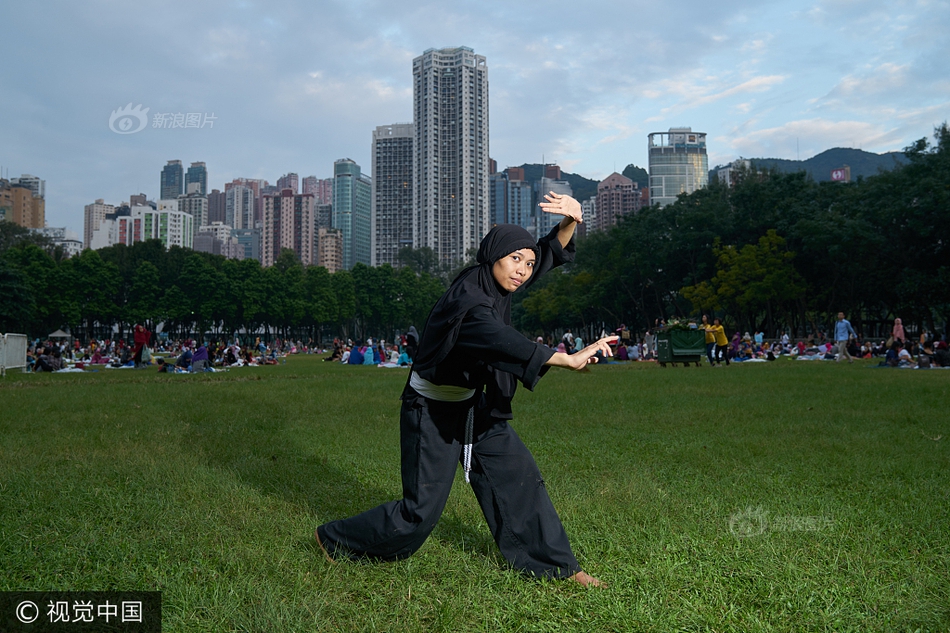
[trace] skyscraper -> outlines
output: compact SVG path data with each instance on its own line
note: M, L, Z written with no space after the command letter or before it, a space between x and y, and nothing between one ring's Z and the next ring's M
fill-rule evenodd
M401 248L413 246L412 223L413 195L413 153L414 131L412 124L396 124L387 126L378 126L373 133L372 162L372 224L371 241L372 266L388 263L393 266L398 266L398 253Z
M315 176L308 176L303 179L301 193L310 193L314 195L315 199L315 205L327 205L332 204L332 188L333 178L319 179Z
M226 194L214 188L208 195L208 224L212 224L216 222L224 223L226 219Z
M205 162L193 162L187 171L185 178L184 194L199 193L205 195L208 193L207 180L207 171Z
M179 196L178 201L178 210L191 215L194 219L194 225L196 228L210 224L208 207L209 205L207 196L197 192Z
M301 263L306 266L312 265L314 261L314 250L315 241L313 211L314 197L310 194L295 194L290 188L286 188L276 195L264 195L263 200L263 213L261 235L261 262L263 266L273 265L284 248L292 249Z
M178 196L185 193L184 186L184 173L182 164L180 160L169 160L161 172L160 193L160 199L177 199Z
M334 173L332 215L332 228L341 230L343 241L342 253L343 257L343 268L349 270L358 262L371 265L371 218L372 180L361 173L360 166L350 159L341 159L334 162Z
M158 209L148 206L133 206L126 215L111 214L101 223L92 240L90 248L99 248L119 243L130 245L136 242L152 239L160 239L165 247L177 246L188 249L193 248L194 218L189 214L177 211L177 200L164 200L158 202ZM97 243L96 236L100 236L104 229L109 229L111 235L105 236L105 242Z
M573 196L573 189L567 181L560 180L561 172L560 167L555 166L546 166L545 173L548 174L534 183L534 197L535 205L533 211L533 221L526 227L539 239L549 233L553 227L562 220L563 216L545 212L541 210L540 203L545 201L545 195L552 192L569 196Z
M291 172L281 177L277 180L276 187L278 192L281 192L285 189L291 189L294 194L299 193L298 185L299 181L298 174Z
M326 268L329 272L334 273L342 269L342 232L338 229L320 227L318 230L317 240L318 248L316 265Z
M509 167L502 172L490 174L490 195L491 225L507 223L514 224L527 228L533 226L535 221L534 214L535 194L532 183L524 181L525 175L523 168Z
M225 194L225 214L224 223L235 229L250 229L255 228L254 217L256 198L254 190L248 186L230 184Z
M10 179L11 184L24 186L30 189L34 198L38 198L45 199L45 180L38 177L27 174L23 174L18 178L14 178Z
M106 204L103 199L98 199L93 203L84 206L84 222L83 243L86 248L91 248L93 234L100 226L107 214L114 213L115 209L114 205Z
M435 251L441 263L454 264L464 260L467 251L477 247L490 226L488 84L486 57L477 55L468 46L442 49L429 49L413 60L415 143L413 242L416 248L429 247Z
M253 210L251 217L251 224L248 224L246 228L254 227L261 220L262 200L262 196L265 192L263 190L268 187L267 181L260 179L236 178L230 183L225 183L225 190L226 194L233 186L239 186L249 187L253 192L254 201ZM278 192L275 187L270 190L271 195Z
M619 217L638 212L640 208L641 195L637 183L622 175L615 172L598 184L596 202L595 207L597 211L596 220L591 230L605 230L617 224Z
M690 127L684 128L670 128L668 132L656 132L648 135L649 185L650 205L658 204L664 206L675 201L677 196L683 193L690 193L708 184L708 160L706 152L706 133L694 133Z
M24 179L34 177L25 177L20 179L0 180L0 217L6 220L27 228L40 229L45 227L45 198L35 195L37 182L32 182ZM45 190L45 182L41 190Z

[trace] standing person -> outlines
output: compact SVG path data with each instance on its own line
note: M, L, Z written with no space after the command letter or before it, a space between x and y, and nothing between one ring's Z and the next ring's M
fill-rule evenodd
M497 225L482 239L475 265L463 270L430 312L419 346L418 355L403 393L400 421L403 497L350 518L318 526L315 537L329 560L337 558L395 560L406 558L420 547L437 524L451 489L458 461L462 466L500 551L512 567L533 577L571 579L585 586L602 586L600 581L584 572L575 558L532 455L509 424L517 381L532 390L550 365L583 370L598 351L610 356L609 342L616 337L604 338L572 355L562 354L529 340L510 326L511 294L550 269L573 260L575 223L581 221L581 206L571 197L549 192L541 210L566 216L547 236L536 242L526 230L516 225Z
M729 342L724 332L724 329L719 318L715 318L714 323L710 328L713 335L716 348L716 355L717 365L721 366L724 358L727 366L731 364L727 350Z
M420 338L415 326L410 326L406 339L406 346L405 351L411 363L418 351L418 346Z
M901 341L902 343L906 341L906 337L901 318L895 318L894 323L892 330L891 337L893 340L888 343L888 347L895 341Z
M133 341L134 339L134 352L133 356L135 367L140 367L142 363L142 356L143 350L150 340L151 334L142 324L136 324L134 327Z
M834 329L834 336L838 354L836 361L840 362L845 356L849 363L853 363L853 359L847 349L850 338L857 336L849 321L846 320L843 312L838 312L837 319Z
M708 316L704 314L702 317L702 328L704 332L704 336L707 358L710 366L714 366L715 364L713 352L716 345L716 341L715 336L712 330L712 326L708 320Z
M567 349L573 349L574 339L573 334L569 331L566 331L562 337L562 341Z

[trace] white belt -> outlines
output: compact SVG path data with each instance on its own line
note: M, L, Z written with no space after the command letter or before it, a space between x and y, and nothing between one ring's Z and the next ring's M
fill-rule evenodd
M430 399L445 402L462 402L475 396L475 389L471 389L449 385L438 385L424 379L414 372L412 372L410 378L410 386L421 395Z
M446 385L437 385L420 377L413 371L410 376L410 386L422 396L433 400L445 402L463 402L475 396L475 389ZM463 452L463 469L466 482L470 482L471 460L473 439L474 407L468 409Z

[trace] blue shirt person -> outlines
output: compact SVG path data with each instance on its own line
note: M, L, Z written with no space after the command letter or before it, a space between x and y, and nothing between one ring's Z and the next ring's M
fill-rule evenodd
M847 358L849 363L853 363L853 359L847 351L847 345L851 336L857 337L857 336L849 321L845 319L844 312L839 312L837 316L838 319L835 324L834 331L834 339L837 345L838 351L838 355L836 360L840 362L843 358Z

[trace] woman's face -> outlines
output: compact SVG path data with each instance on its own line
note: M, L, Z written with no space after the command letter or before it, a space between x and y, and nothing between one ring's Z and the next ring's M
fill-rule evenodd
M493 264L492 273L495 280L503 289L509 292L514 292L531 277L535 263L536 257L533 249L519 249L498 260Z

